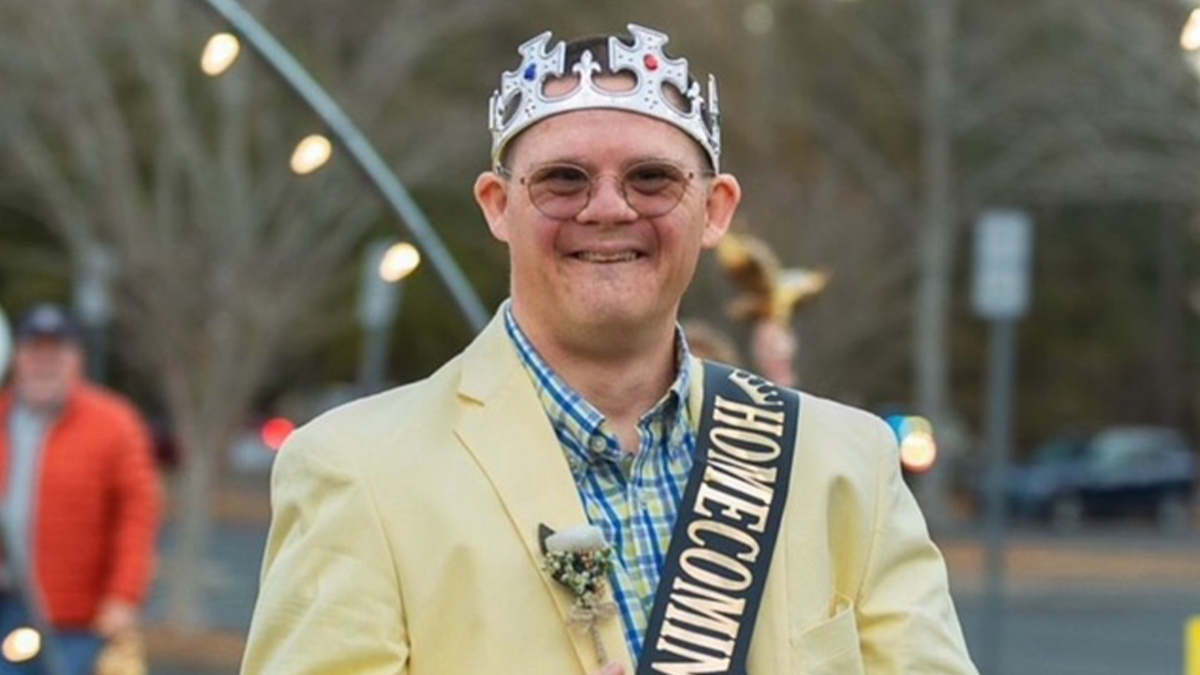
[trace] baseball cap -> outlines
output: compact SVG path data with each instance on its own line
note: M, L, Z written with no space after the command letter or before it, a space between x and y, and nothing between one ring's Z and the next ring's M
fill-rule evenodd
M50 303L42 303L34 306L23 315L17 326L16 335L18 341L41 337L45 337L75 340L79 337L78 327L64 308L58 305Z

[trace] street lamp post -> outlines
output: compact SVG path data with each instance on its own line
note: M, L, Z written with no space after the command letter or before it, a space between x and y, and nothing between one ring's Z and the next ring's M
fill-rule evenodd
M372 243L365 254L358 317L364 332L364 342L358 378L359 391L363 394L376 393L384 387L388 363L388 352L393 326L398 315L403 289L403 281L420 265L420 254L412 244L381 240Z
M74 296L75 311L84 330L88 375L93 381L103 383L107 376L108 331L112 320L112 281L115 271L115 261L110 250L100 244L93 244L85 250L80 269L75 281Z
M399 216L446 286L468 323L478 332L485 325L489 316L478 296L422 211L371 144L337 104L286 49L250 14L235 0L203 0L207 5L233 27L326 124L333 135L347 151L390 207Z

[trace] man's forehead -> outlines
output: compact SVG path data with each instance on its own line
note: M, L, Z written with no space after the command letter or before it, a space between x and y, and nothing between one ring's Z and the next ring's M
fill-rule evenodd
M537 122L513 140L509 150L511 162L540 163L550 161L570 161L584 166L611 161L627 164L651 160L662 160L680 163L701 163L705 161L704 150L687 134L670 124L644 115L620 110L593 109L562 113Z
M18 341L17 346L18 349L43 351L52 350L59 350L68 351L77 348L78 344L73 340L62 336L50 335L42 336L31 336Z

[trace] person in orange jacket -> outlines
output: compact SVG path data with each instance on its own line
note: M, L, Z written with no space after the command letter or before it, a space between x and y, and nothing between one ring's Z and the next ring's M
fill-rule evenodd
M85 381L79 331L65 310L53 304L35 306L17 325L12 385L0 395L0 519L8 549L4 556L6 576L0 595L0 639L31 619L18 590L31 591L54 632L53 648L66 675L90 673L105 641L137 628L141 608L153 581L163 496L148 429L133 404L117 394ZM40 673L42 665L38 660L16 665L0 659L0 672ZM25 580L27 589L13 587Z

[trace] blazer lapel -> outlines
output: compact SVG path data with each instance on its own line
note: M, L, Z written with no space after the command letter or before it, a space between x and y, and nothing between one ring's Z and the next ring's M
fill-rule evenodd
M555 530L588 523L575 483L560 445L533 386L505 329L502 310L463 355L462 380L459 391L462 412L456 433L493 484L519 537L528 551L531 563L540 569L543 561L538 535L539 526L544 523ZM540 576L554 601L584 672L596 671L596 651L585 631L568 626L573 597L543 571ZM630 667L630 660L619 617L601 623L602 640L611 658Z

